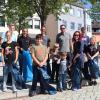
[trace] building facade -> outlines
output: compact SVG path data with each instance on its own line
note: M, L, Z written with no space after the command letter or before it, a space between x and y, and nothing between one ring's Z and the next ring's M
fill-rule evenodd
M61 24L65 24L67 28L71 35L73 35L74 32L78 30L80 31L81 27L84 27L85 25L86 29L86 33L90 38L92 34L92 30L91 19L84 9L80 7L75 6L71 6L71 8L70 8L68 13L64 14L62 14L60 15L60 19L58 21L58 33L59 31L59 27Z
M100 43L100 21L95 21L93 22L92 23L92 34L96 37L96 41Z

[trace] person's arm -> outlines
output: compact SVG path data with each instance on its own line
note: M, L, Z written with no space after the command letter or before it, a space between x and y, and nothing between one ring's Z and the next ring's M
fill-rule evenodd
M46 55L44 59L40 64L40 68L41 67L46 64L46 63L48 59L48 49L46 48L45 47Z
M17 45L15 48L15 59L14 63L16 63L18 59L19 51Z
M5 64L4 59L4 48L2 48L2 60L3 66Z
M46 64L46 63L48 59L48 54L47 54L43 61L40 63L40 67L41 67Z
M71 35L69 35L70 39L69 40L70 50L72 53L73 49L73 45Z
M35 63L40 66L40 63L37 59L34 54L34 50L33 47L30 47L31 55L34 62Z
M99 51L98 51L90 58L93 59L99 55Z
M75 61L80 55L81 54L77 53L73 60L74 63Z

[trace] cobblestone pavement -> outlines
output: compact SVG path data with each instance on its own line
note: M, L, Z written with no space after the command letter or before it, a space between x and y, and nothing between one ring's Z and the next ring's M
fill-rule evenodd
M28 97L28 95L29 89L23 90L18 90L16 93L12 93L12 92L9 88L7 92L2 92L0 88L0 100L100 100L100 79L98 79L98 84L95 86L83 86L81 90L77 91L67 90L63 92L57 92L57 94L53 95L37 95L33 97ZM2 68L0 68L0 76L2 73Z

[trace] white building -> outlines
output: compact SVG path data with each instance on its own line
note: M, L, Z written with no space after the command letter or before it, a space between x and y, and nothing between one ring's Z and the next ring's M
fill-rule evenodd
M80 30L81 27L84 27L84 24L86 24L86 32L87 30L86 34L91 37L92 33L92 30L91 19L87 13L86 12L84 17L84 9L80 7L75 6L71 6L71 7L68 13L64 14L62 14L60 15L60 19L58 21L58 33L60 31L59 28L61 24L65 24L67 28L71 35L73 35L74 32L78 30Z

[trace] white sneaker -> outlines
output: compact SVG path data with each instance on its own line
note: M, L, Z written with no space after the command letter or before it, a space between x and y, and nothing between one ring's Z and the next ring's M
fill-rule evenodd
M17 92L17 91L16 87L12 87L13 92Z
M77 91L77 89L75 88L73 89L71 90L73 91Z
M6 92L7 91L7 87L3 87L3 92Z

